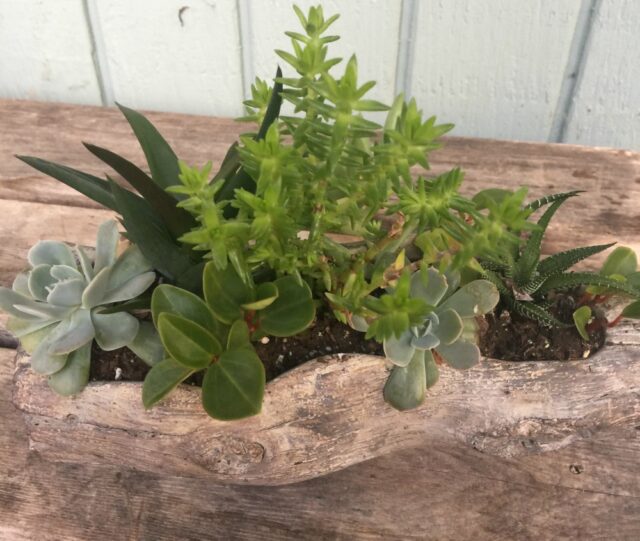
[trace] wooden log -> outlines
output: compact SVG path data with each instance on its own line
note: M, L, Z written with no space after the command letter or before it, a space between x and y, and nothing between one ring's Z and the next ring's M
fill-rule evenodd
M626 324L612 330L606 348L587 360L568 362L507 362L488 359L470 371L443 370L439 384L429 391L425 405L408 412L398 412L383 401L381 391L387 373L382 358L363 355L330 356L309 362L268 383L262 414L239 422L225 423L211 419L201 410L199 389L183 385L158 407L146 412L141 405L140 383L93 383L75 399L60 398L49 390L44 379L30 371L27 357L17 358L13 401L24 412L31 448L49 460L120 466L165 475L204 477L227 483L270 485L288 484L317 477L378 456L421 444L451 449L471 448L487 454L510 459L558 450L612 427L640 425L640 324Z

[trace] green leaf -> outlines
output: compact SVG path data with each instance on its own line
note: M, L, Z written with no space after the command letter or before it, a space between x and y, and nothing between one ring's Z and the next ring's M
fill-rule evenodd
M562 272L570 268L577 263L585 259L610 247L615 243L597 245L577 248L557 253L542 260L538 266L538 273L543 276L548 276Z
M235 420L258 414L261 410L265 386L265 373L263 364L257 355L250 349L226 350L216 362L211 365L206 371L202 387L202 402L204 408L211 417L221 420Z
M637 257L634 251L627 247L620 246L620 247L615 248L607 258L600 272L603 276L610 276L616 274L626 276L636 272L637 268Z
M92 310L91 318L95 331L95 339L100 348L106 351L111 351L128 345L134 339L138 332L139 328L139 322L137 318L125 312L110 314L102 314Z
M181 316L167 313L163 313L159 316L157 325L159 334L165 349L173 359L185 366L195 369L206 368L222 350L220 343L211 333L199 325Z
M29 156L16 156L16 157L39 171L56 179L102 205L114 211L118 211L117 205L107 181L80 171L52 162Z
M190 258L188 254L181 250L161 221L153 212L149 204L136 195L112 182L111 186L118 205L129 240L138 246L145 257L159 273L174 281L178 280L181 276L189 271L195 264Z
M166 359L153 366L146 376L143 384L142 393L142 399L145 409L149 409L155 404L162 399L179 384L190 376L195 370L184 366L171 359Z
M590 339L589 335L586 329L586 326L590 321L592 317L592 309L588 306L583 306L573 311L573 320L578 331L580 335L585 341L589 341Z
M157 184L143 171L128 160L106 149L87 143L83 143L86 148L122 176L148 203L167 228L176 239L196 226L195 219L185 210L176 206L176 200Z
M415 353L416 348L411 344L414 336L410 329L402 334L397 338L394 336L384 339L383 346L385 357L396 366L405 367L410 363Z
M48 382L50 388L60 395L65 396L75 395L84 389L87 384L89 379L91 356L91 344L89 343L68 355L66 365L60 370L49 377Z
M559 201L563 201L570 197L576 196L583 192L583 190L576 190L574 191L559 193L543 197L533 201L525 206L524 208L534 211L540 208L545 205Z
M511 190L496 188L490 188L488 189L482 190L475 195L472 200L476 205L476 210L482 210L488 208L493 205L502 203L507 197L512 196L515 193Z
M441 343L436 349L439 354L449 366L458 369L468 369L476 365L480 360L481 356L480 351L477 345L463 340L459 340L447 345Z
M531 302L522 302L513 300L510 304L511 308L524 317L528 318L541 324L548 327L567 327L567 325L561 322L545 309Z
M229 324L243 317L242 305L252 301L252 290L243 281L230 264L223 270L218 269L212 261L205 265L203 276L203 287L205 299L211 310L220 321Z
M138 332L133 340L127 346L130 350L147 364L152 367L167 357L162 343L154 325L148 321L140 321Z
M633 302L625 307L622 313L622 316L627 318L634 319L640 319L640 300Z
M230 350L241 349L245 347L252 348L250 337L250 332L247 323L243 320L236 320L230 328L227 340L227 349Z
M218 331L220 327L208 305L198 296L190 292L175 286L164 284L160 284L154 291L152 297L151 306L153 321L157 326L159 317L163 313L178 315L195 323L219 336Z
M279 116L282 103L282 98L281 93L283 89L283 85L281 81L282 72L279 66L278 66L276 71L274 87L272 91L269 103L257 135L256 140L260 140L264 138L269 128L278 117Z
M497 287L489 280L480 279L469 283L463 286L447 299L438 309L438 314L449 308L455 310L461 318L474 317L485 314L494 309L498 302L500 297Z
M157 130L145 116L135 110L116 104L124 115L134 132L146 157L153 181L163 189L180 184L178 160L176 155L170 146ZM182 199L181 195L175 198Z
M309 326L315 317L315 307L310 289L306 282L299 283L294 276L286 276L274 281L278 291L278 297L273 303L260 312L260 329L267 334L282 337L297 334Z
M240 165L240 161L238 149L239 144L236 140L229 148L221 164L220 168L214 177L212 178L211 183L214 183L225 179L233 173L235 173Z
M242 308L246 310L261 310L272 304L278 298L278 290L275 284L271 282L265 282L257 286L255 296L256 300L252 302L243 304Z
M437 314L439 318L439 322L437 330L437 335L442 344L448 345L459 339L463 331L463 322L458 313L454 310L449 308L441 311L438 309Z
M412 409L421 405L424 401L426 389L426 376L424 352L420 350L416 350L410 363L405 367L395 366L385 384L383 392L384 400L395 408L402 411Z
M428 389L434 386L437 382L439 378L439 369L436 363L432 353L429 349L424 352L425 363L426 383L426 388Z

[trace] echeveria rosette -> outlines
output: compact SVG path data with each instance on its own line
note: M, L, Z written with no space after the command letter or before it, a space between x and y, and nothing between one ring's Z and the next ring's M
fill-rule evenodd
M385 355L394 366L384 388L384 399L398 409L405 410L419 406L424 400L426 389L434 385L438 378L438 369L434 356L434 352L449 366L459 369L467 369L478 363L481 356L476 340L477 325L474 319L492 310L498 304L499 296L497 288L488 280L476 280L458 288L459 278L456 274L450 273L448 278L433 268L428 268L414 273L411 278L411 297L421 299L434 309L425 316L421 324L410 328L399 336L393 336L383 341Z
M61 395L72 395L82 390L88 381L91 353L91 343L94 338L100 348L108 351L127 346L151 365L163 357L163 350L151 323L143 322L125 311L104 311L105 307L134 299L146 291L155 279L155 274L136 246L131 246L118 257L117 250L119 236L116 220L109 220L99 227L93 261L81 246L72 248L63 242L46 240L38 242L28 252L30 270L15 277L12 288L0 288L0 307L10 315L7 327L18 336L24 349L31 355L31 366L38 373L47 376L52 389Z

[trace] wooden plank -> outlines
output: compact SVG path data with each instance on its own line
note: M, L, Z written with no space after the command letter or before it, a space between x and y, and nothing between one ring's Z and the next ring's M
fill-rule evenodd
M469 447L454 451L434 444L398 452L313 481L282 487L237 487L217 485L207 480L150 475L117 468L100 468L85 464L52 464L44 461L36 452L30 452L21 415L10 404L13 352L0 349L0 417L11 430L0 430L0 537L9 541L70 541L126 539L172 540L177 539L455 539L459 540L534 539L541 540L606 538L631 541L640 535L640 500L634 495L612 495L606 487L594 488L592 476L597 474L616 487L638 487L637 470L628 466L637 458L637 448L615 430L597 432L584 441L584 447L574 455L552 452L531 457L531 462L490 457ZM615 468L597 458L609 455L611 447L616 448ZM575 456L585 467L579 475L569 471ZM593 468L579 456L580 451L594 457Z
M346 62L354 53L358 56L359 81L377 80L378 84L371 92L371 97L390 104L395 94L395 71L398 48L398 35L400 19L401 2L390 2L383 0L353 0L347 3L332 1L323 3L325 18L340 12L340 18L332 26L328 34L341 36L340 40L329 45L329 58L340 57ZM300 23L287 0L249 0L249 16L251 20L251 35L245 42L251 49L251 57L253 61L253 73L258 77L269 80L273 78L276 64L282 65L286 76L295 76L295 71L274 53L275 49L291 50L290 38L284 35L285 31L302 32ZM306 14L309 8L318 4L316 0L305 0L296 3ZM344 63L334 68L334 76L338 77L344 72ZM266 21L277 21L277 24L266 24Z
M580 6L578 2L558 2L551 0L536 2L515 2L511 0L462 0L454 2L419 1L412 93L429 114L437 114L439 121L456 123L455 135L546 141L550 131Z
M39 240L45 239L60 240L91 246L95 245L95 237L99 224L113 215L110 211L104 210L25 202L18 204L14 201L0 199L0 285L10 286L16 274L27 266L26 257L29 248Z
M115 99L129 107L190 113L232 116L240 114L242 110L241 58L239 52L239 41L236 2L229 0L217 1L201 0L142 0L132 3L125 0L95 3L102 38L106 51L107 63Z
M634 0L622 0L615 2L601 2L592 32L583 71L569 121L566 140L580 144L613 146L638 150L640 146L640 91L638 84L640 77L640 33L638 29L640 22L640 3Z
M92 58L92 48L82 3L76 0L60 0L56 2L46 2L15 0L4 0L1 7L0 26L0 97L58 101L86 104L100 104L100 92Z

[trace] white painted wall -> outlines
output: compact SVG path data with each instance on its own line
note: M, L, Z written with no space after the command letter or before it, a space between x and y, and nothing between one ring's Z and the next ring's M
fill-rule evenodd
M324 0L325 13L342 13L333 30L343 37L333 48L337 56L358 55L361 80L376 79L375 98L389 102L399 90L417 98L424 111L456 124L455 134L495 138L564 142L640 149L640 0ZM290 47L283 31L296 28L298 23L287 0L0 0L0 97L110 105L115 100L136 108L228 116L241 115L242 103L255 76L270 78L279 59L272 49ZM298 0L303 10L316 1Z

